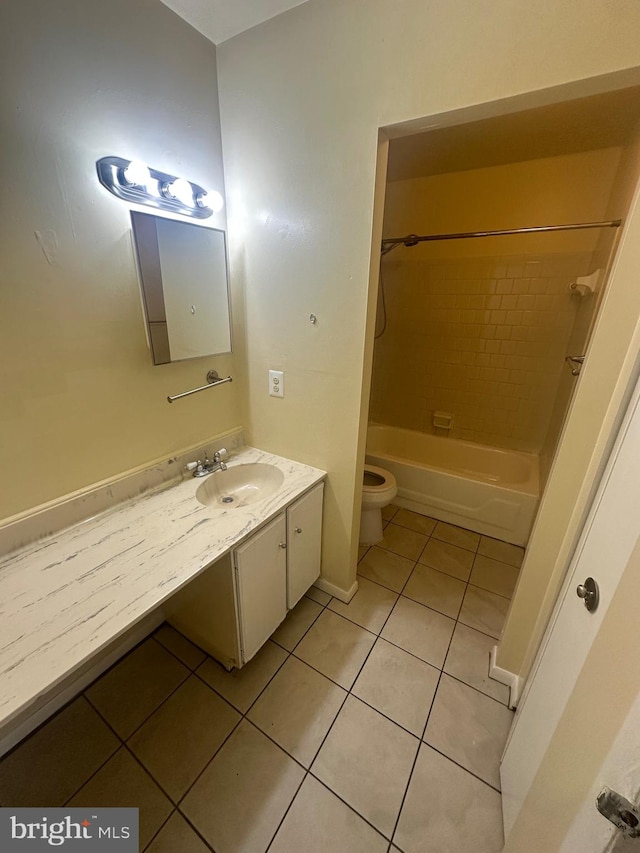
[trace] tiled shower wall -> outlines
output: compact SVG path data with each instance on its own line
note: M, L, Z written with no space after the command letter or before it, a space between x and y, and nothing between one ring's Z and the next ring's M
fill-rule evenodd
M576 277L591 273L592 252L423 260L416 255L421 250L401 247L382 259L387 329L376 339L370 413L371 421L513 449L538 452L544 443L561 374L569 369L564 360L580 299L593 299L570 293L569 286ZM433 411L453 413L453 427L448 434L433 428ZM377 333L382 330L384 318L379 291Z

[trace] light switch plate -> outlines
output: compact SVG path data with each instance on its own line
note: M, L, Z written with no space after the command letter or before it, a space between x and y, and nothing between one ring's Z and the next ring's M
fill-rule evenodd
M284 397L284 371L269 370L269 395L276 397Z

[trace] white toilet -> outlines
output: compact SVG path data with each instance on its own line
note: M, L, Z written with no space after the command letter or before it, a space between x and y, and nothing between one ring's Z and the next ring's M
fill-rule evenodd
M381 509L391 503L397 494L397 483L393 474L386 470L366 463L364 469L362 503L359 545L372 545L381 541L383 536Z

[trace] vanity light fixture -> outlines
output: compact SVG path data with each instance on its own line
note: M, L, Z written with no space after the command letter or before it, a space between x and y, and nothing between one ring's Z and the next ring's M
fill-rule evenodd
M126 201L145 205L191 217L204 219L221 210L224 203L221 194L215 191L209 192L202 187L183 178L174 176L149 167L141 161L130 161L122 158L110 156L98 160L96 165L100 182L113 194Z

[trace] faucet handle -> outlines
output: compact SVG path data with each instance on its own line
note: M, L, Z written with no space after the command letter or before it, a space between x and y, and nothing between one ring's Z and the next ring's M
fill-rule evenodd
M226 448L222 448L214 453L214 462L220 462L228 457L228 452Z

